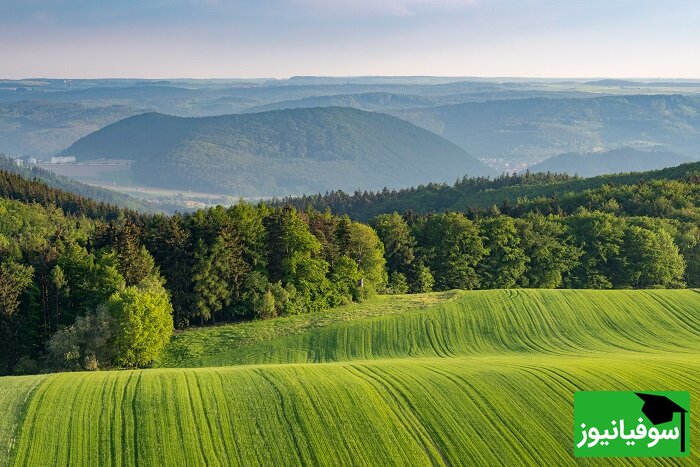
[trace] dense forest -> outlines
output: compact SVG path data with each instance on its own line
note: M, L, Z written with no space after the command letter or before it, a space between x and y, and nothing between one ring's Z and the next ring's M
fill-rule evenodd
M549 201L555 204L563 199L572 200L574 205L586 202L585 198L612 187L638 185L646 181L667 180L691 181L696 179L700 169L700 161L653 171L604 175L590 178L554 173L533 173L529 171L519 174L504 174L496 178L480 177L464 177L453 184L437 183L396 190L345 192L341 190L321 194L273 199L272 204L289 204L301 209L313 208L322 211L328 209L339 215L347 214L354 219L366 221L380 214L386 213L411 211L419 214L448 211L464 211L489 208L493 205L530 205Z
M596 188L460 211L387 213L374 216L366 223L312 207L244 203L171 216L144 214L100 204L3 171L0 177L0 373L32 373L48 369L88 369L147 366L156 359L174 328L305 313L364 299L376 293L424 292L434 290L527 287L609 288L700 287L700 178L691 166L645 175L629 175L630 183L588 185ZM566 176L528 174L516 179L464 179L461 183L490 187L580 181Z
M16 173L0 170L0 198L20 201L24 203L34 203L39 205L56 207L70 215L82 215L92 219L109 220L122 216L135 217L142 216L139 212L92 199L75 193L51 187L37 179L29 180Z

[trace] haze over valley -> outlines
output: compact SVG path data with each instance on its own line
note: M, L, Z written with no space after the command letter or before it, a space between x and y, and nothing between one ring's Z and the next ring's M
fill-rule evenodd
M337 189L346 191L397 188L434 182L452 182L462 176L490 176L527 170L547 170L580 175L663 168L676 162L697 160L700 148L700 81L554 80L450 78L330 78L302 77L289 79L197 80L82 80L38 79L0 82L0 152L29 161L45 162L42 167L87 183L124 191L136 196L187 207L241 197L263 197L309 194ZM643 166L621 158L616 165L584 171L573 154L602 153L627 148L642 152ZM76 163L51 164L51 156L76 157ZM188 201L174 199L180 191ZM545 160L567 154L551 163Z

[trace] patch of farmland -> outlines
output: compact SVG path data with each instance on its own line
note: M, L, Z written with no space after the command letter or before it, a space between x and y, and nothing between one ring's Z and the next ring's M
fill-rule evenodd
M0 442L15 439L14 448L0 452L8 465L142 465L147 466L226 465L602 465L599 459L573 459L573 392L580 390L688 390L694 402L700 395L700 293L689 290L605 291L567 290L496 290L381 298L323 313L182 332L172 342L162 364L203 368L169 368L133 371L66 373L35 377L0 379L0 402L11 409L0 413ZM690 458L663 458L662 465L700 465L700 451L692 440L700 439L700 419L694 405L691 411ZM604 465L648 465L648 459L608 459Z
M642 352L647 353L700 351L700 294L692 290L636 290L618 291L521 289L473 291L459 294L454 299L429 307L410 309L402 313L386 315L310 328L295 334L254 339L256 335L268 329L265 321L250 323L246 329L251 338L248 345L235 346L219 345L206 346L204 338L207 332L225 333L237 331L237 325L211 330L195 330L203 347L197 347L195 339L190 339L189 331L182 333L174 343L177 347L177 359L173 348L168 350L170 357L163 364L184 367L223 366L236 364L309 363L370 359L415 357L444 357L470 355L498 355L515 353L584 355L594 353Z
M149 466L226 465L601 465L598 459L576 462L572 456L573 392L577 390L605 390L639 388L694 390L700 386L700 361L695 354L625 357L601 356L576 358L550 355L499 357L409 359L311 365L307 364L195 369L176 369L51 375L32 398L21 435L15 465L145 465ZM691 449L691 459L665 459L665 465L698 465L700 450ZM646 465L644 459L623 459L609 462L614 465ZM698 439L700 423L693 411L691 439Z
M44 375L37 375L35 376L6 377L0 378L0 467L10 465L10 458L16 443L15 436L19 427L22 423L25 407L28 402L33 391L45 377Z

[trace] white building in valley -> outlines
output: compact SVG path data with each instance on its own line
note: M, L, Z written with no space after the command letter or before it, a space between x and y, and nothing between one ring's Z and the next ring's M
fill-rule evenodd
M50 163L53 164L59 164L72 163L76 161L76 158L73 156L52 156L50 159Z

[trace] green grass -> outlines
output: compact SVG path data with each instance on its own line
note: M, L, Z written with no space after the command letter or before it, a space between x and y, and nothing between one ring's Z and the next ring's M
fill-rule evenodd
M324 327L309 326L285 336L274 332L276 327L296 320L260 322L183 332L175 339L162 366L193 367L272 363L313 363L368 359L526 353L566 354L579 355L594 352L684 352L700 349L700 294L692 290L614 291L522 289L455 292L447 301L423 308L408 307L401 313L386 312L385 307L377 308L373 317L363 313L363 319L344 322L330 322ZM401 299L382 297L386 304ZM312 321L315 317L294 317ZM229 336L228 344L221 336Z
M163 364L208 368L168 368L133 371L49 375L30 396L20 428L11 465L372 465L649 465L644 459L580 460L572 458L573 393L578 390L690 390L693 402L700 396L700 296L696 291L586 291L522 290L465 292L417 297L382 297L364 304L318 314L182 332L174 341ZM699 465L700 453L693 440L700 439L700 418L694 404L691 414L691 459L662 459L662 465ZM0 389L18 384L18 379L0 379Z
M291 316L268 320L193 329L176 333L158 365L162 367L191 367L228 365L235 361L239 350L257 343L267 342L281 337L301 334L317 329L341 323L353 323L373 317L395 315L414 310L421 310L436 304L454 299L463 293L458 291L436 293L392 296L377 296L360 304L352 304L317 313Z
M15 465L429 465L521 465L572 465L573 392L580 389L601 390L638 388L697 389L700 383L700 362L696 356L595 357L535 356L394 360L314 365L292 365L65 374L51 376L39 389L29 406ZM698 439L700 422L693 411L691 439ZM694 448L689 465L700 461L699 451ZM630 465L642 465L642 461L629 460ZM586 465L601 465L593 460Z
M0 379L0 408L2 408L2 412L0 412L0 467L10 465L10 459L15 443L15 436L18 429L21 424L26 406L33 391L44 378L43 374L38 376L5 377Z

